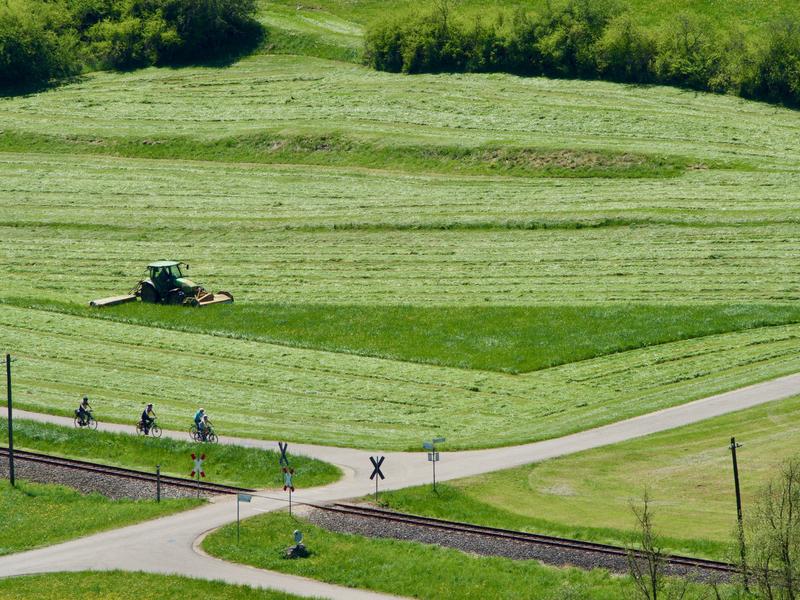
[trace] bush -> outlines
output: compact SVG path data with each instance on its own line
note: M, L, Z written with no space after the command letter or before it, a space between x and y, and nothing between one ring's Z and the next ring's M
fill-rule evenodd
M757 62L753 78L752 95L757 98L794 106L800 105L800 25L798 21L785 19L773 25L770 31L767 46Z
M17 4L0 6L0 85L7 86L42 84L56 78L75 73L88 66L105 68L128 69L157 64L182 63L229 55L253 46L261 40L262 28L253 17L256 9L255 0L52 0L45 2L30 0L18 0Z
M385 21L368 29L365 36L365 48L364 59L367 64L378 70L390 72L401 72L403 68L403 44L404 32L402 24L398 21Z
M90 30L89 35L93 42L92 46L94 55L106 66L118 69L130 69L155 64L158 60L162 49L178 42L177 36L174 31L170 31L162 19L154 17L145 20L135 17L127 17L119 21L106 20L96 24Z
M523 10L519 9L514 16L510 33L506 39L506 58L509 71L521 74L533 75L542 73L542 59L538 43L537 21L526 14Z
M543 72L548 75L589 78L597 76L598 70L596 46L609 22L616 12L616 8L609 3L595 0L571 0L565 7L555 10L549 9L538 23L536 36L538 49L541 57Z
M722 59L718 41L714 38L714 28L709 22L685 14L677 15L676 20L662 31L655 63L655 69L659 82L673 84L701 90L709 89L709 82L719 71Z
M653 69L656 55L656 40L633 22L629 16L621 15L612 21L605 30L597 45L597 56L598 70L602 76L613 81L643 83L653 81L655 77Z
M253 17L256 11L255 0L134 0L147 6L156 4L167 26L176 32L178 43L165 46L161 49L159 61L206 59L223 54L242 46L248 47L261 38L261 26Z
M48 11L42 10L32 11L23 5L7 4L0 8L0 85L7 87L32 86L46 83L52 79L69 75L80 69L77 60L77 37L69 32L62 32L67 15L54 9Z

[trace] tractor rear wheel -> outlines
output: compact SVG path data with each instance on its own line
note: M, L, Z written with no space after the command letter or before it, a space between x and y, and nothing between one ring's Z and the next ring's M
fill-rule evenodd
M160 298L158 293L153 284L148 281L141 284L140 297L143 302L154 303L159 302Z

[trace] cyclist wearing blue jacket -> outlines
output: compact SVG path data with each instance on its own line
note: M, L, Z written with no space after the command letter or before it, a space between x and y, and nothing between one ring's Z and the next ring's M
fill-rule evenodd
M194 415L194 421L198 431L202 437L205 437L205 425L203 419L205 412L204 408L200 408Z

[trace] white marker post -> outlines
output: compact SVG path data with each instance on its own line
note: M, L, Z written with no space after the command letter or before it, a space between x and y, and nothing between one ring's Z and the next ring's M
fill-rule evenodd
M433 438L431 442L423 442L423 449L429 450L428 455L428 461L432 463L433 483L433 491L436 492L436 476L435 465L440 459L439 452L436 451L436 443L443 443L447 440L443 437L439 438Z
M246 494L242 493L238 493L237 496L237 546L240 542L240 501L243 502L250 503L253 496Z

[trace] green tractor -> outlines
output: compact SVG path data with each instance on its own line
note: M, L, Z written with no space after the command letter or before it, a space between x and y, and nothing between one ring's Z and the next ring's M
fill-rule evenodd
M229 292L221 291L214 294L207 292L204 288L185 277L183 271L190 269L188 264L176 261L159 261L147 265L147 278L140 281L130 294L95 300L90 302L90 306L97 307L110 306L135 301L138 297L142 302L202 307L213 304L232 303L234 298Z

